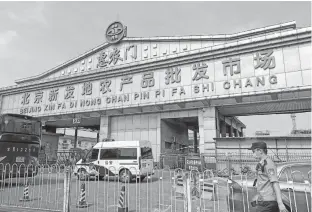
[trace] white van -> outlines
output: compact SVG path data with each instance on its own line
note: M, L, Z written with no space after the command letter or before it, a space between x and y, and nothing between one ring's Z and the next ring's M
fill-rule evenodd
M97 175L102 179L107 176L118 176L121 182L130 182L131 180L136 178L142 181L145 177L153 174L153 157L151 145L150 141L111 141L107 142L100 142L95 145L89 152L85 158L80 160L77 162L73 173L79 177L84 176L93 176Z

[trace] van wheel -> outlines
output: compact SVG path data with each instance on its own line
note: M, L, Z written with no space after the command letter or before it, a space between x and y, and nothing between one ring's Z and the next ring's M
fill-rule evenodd
M131 179L131 174L129 170L125 169L123 169L119 174L120 181L124 183L129 183Z

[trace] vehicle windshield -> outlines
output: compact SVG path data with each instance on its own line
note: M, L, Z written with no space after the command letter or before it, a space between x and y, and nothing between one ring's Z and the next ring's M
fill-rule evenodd
M86 162L92 162L98 159L98 157L99 149L91 149L88 153L85 158L86 160Z
M41 122L37 120L33 119L27 119L14 116L6 115L4 115L1 119L1 124L0 131L3 133L13 133L26 134L40 136L41 134Z
M148 147L142 147L141 150L141 158L144 159L153 159L152 149Z

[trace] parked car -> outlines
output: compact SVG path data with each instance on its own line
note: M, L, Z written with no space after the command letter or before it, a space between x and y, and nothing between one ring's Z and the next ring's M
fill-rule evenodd
M279 184L281 189L283 202L289 212L309 212L311 207L311 161L307 162L299 162L277 163L277 175L279 180ZM233 212L256 212L255 207L252 207L250 203L252 199L256 194L256 187L253 186L255 178L251 178L244 176L234 176L228 180L228 185L227 187L228 193L227 197L228 211Z

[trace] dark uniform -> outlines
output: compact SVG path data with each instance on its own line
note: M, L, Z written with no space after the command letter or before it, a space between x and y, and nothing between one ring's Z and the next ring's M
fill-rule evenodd
M251 202L252 206L256 207L256 212L279 212L278 204L277 202L277 198L274 190L273 185L274 182L278 182L277 175L276 167L274 162L267 156L266 156L258 163L256 169L257 175L256 182L257 194L253 199L255 200ZM257 143L253 143L251 148L249 149L267 149L266 143L264 142L255 142Z

